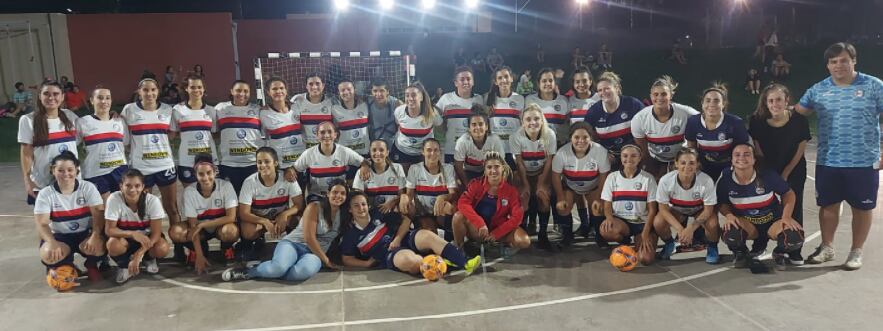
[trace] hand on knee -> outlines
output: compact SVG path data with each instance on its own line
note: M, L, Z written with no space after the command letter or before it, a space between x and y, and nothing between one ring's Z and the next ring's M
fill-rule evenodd
M777 235L777 242L779 247L783 248L785 252L791 252L802 248L804 240L804 235L803 231L798 231L790 229L785 229Z

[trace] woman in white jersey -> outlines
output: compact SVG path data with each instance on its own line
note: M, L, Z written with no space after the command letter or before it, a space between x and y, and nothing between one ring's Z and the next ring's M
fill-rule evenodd
M232 268L222 272L222 279L226 281L243 280L255 278L272 279L281 279L289 281L304 281L316 274L324 266L331 269L339 269L338 265L332 260L328 253L333 243L342 231L341 221L345 206L349 189L346 183L342 180L334 180L331 184L327 196L323 196L317 201L310 203L305 209L303 217L294 231L278 242L274 250L272 259L251 268Z
M715 264L719 262L719 257L717 244L720 237L720 228L715 207L717 203L714 179L699 170L700 166L698 152L691 148L683 148L678 151L675 158L675 164L676 170L668 173L661 178L658 185L656 200L658 204L658 212L653 224L655 232L665 244L658 258L665 260L669 259L675 250L675 240L672 234L671 228L676 229L677 239L682 246L689 246L701 239L703 235L707 244L706 263ZM688 224L688 219L692 217L694 221Z
M118 267L116 278L117 283L123 283L139 273L142 260L148 255L150 257L143 262L148 273L155 274L159 272L159 267L156 259L167 255L171 249L162 232L162 219L166 217L159 198L147 192L145 184L145 177L139 170L132 168L124 173L120 186L120 190L111 194L108 198L104 212L105 224L105 232L108 237L107 246L107 252L116 263Z
M584 120L589 108L594 104L600 100L600 96L596 93L592 92L593 77L590 70L584 66L579 66L571 76L572 87L574 94L568 98L568 117L571 124Z
M319 144L318 129L319 124L326 121L331 122L334 120L332 113L332 108L336 103L336 99L325 94L325 84L321 74L317 72L308 73L304 80L306 88L306 93L295 95L291 100L291 108L295 115L296 120L303 124L303 137L306 144L306 148Z
M586 229L591 226L599 233L600 220L592 218L589 224L588 209L591 205L593 211L599 209L601 190L610 170L610 163L605 149L599 144L592 141L592 129L586 122L579 122L571 126L569 138L570 142L559 149L553 159L551 180L557 201L555 205L557 214L562 217L558 222L563 234L562 247L568 247L573 241L572 222L572 209L575 203L579 214L581 227ZM602 240L598 240L598 245L603 246L607 243Z
M521 205L526 210L524 219L528 222L526 226L528 234L538 234L538 247L550 247L547 235L547 228L552 197L550 185L550 177L553 155L556 150L556 139L554 131L547 126L542 110L535 104L529 104L521 114L521 120L522 126L510 139L511 150L515 158L516 169L515 180L520 192ZM539 233L536 228L537 218L539 218Z
M481 105L474 105L472 109L473 113L468 117L469 133L458 138L455 148L454 161L454 167L457 177L462 185L468 185L470 181L483 175L484 167L485 154L490 151L494 151L504 155L503 144L501 140L496 134L492 133L489 127L489 120L487 116L487 109Z
M631 121L631 131L636 143L643 151L642 159L646 170L658 179L668 172L672 170L675 156L684 146L686 141L684 135L688 118L699 113L692 107L672 102L678 84L669 76L663 75L654 81L650 89L650 98L653 104L644 108L635 115Z
M512 135L521 127L520 116L525 104L524 97L514 92L512 88L514 80L511 69L506 66L502 66L495 71L492 75L491 89L485 96L486 101L485 105L490 108L490 130L498 135L503 143L506 154L506 159L512 169L516 168L509 142Z
M406 183L406 194L402 195L399 205L399 211L420 224L423 229L436 230L439 225L445 225L445 220L454 214L457 191L457 184L453 166L442 161L440 142L432 138L428 138L423 145L423 154L424 162L413 165L408 171ZM451 227L445 226L446 231Z
M213 162L213 156L206 154L195 155L193 168L196 173L197 182L184 189L184 215L186 221L169 227L169 237L174 243L187 245L190 250L187 260L188 264L193 263L197 274L205 272L209 264L206 258L209 249L208 240L216 237L221 243L220 247L225 260L229 263L233 262L235 257L232 246L239 238L239 231L236 222L238 199L232 185L223 179L216 179L216 167Z
M294 168L299 172L303 172L309 175L309 182L307 186L307 203L311 202L318 196L324 196L330 188L330 183L335 179L347 180L347 167L357 167L362 165L364 158L349 148L336 143L338 135L337 129L331 121L325 121L318 126L319 145L308 148L294 164Z
M474 81L474 76L472 68L465 66L455 68L453 79L455 87L455 91L444 94L438 101L436 105L444 120L443 125L445 132L444 157L445 162L449 163L453 162L455 145L458 138L468 132L468 117L474 104L483 104L484 102L482 95L473 93Z
M367 104L356 95L354 85L352 81L348 79L344 79L338 85L338 94L339 102L332 107L332 113L334 117L334 123L336 123L340 131L339 144L348 147L364 157L368 157L370 139L368 133L368 109Z
M542 68L537 75L537 93L527 96L525 100L525 104L537 104L544 114L547 124L556 134L558 147L565 144L569 126L567 115L569 111L567 98L561 95L556 92L558 87L556 82L554 70L550 68Z
M43 263L48 268L47 272L51 273L57 267L74 264L74 253L78 253L87 259L85 263L90 281L96 281L102 279L97 265L100 257L105 254L105 243L102 237L104 218L102 214L103 201L95 186L89 182L78 180L79 162L73 152L65 151L53 158L50 167L55 183L40 190L35 203L34 212L38 235L41 239L40 256Z
M604 202L604 209L605 219L600 228L603 240L619 242L623 244L629 244L633 236L639 260L645 266L655 261L655 250L658 236L653 230L653 221L657 214L656 191L657 185L654 177L640 167L642 151L635 145L629 144L622 147L620 154L622 169L609 175L605 181L601 197Z
M238 194L246 177L256 172L255 153L258 148L264 145L261 134L260 107L250 101L251 87L245 81L237 80L233 84L230 90L230 101L220 103L215 106L217 117L217 126L220 133L219 142L220 171L219 176L227 180L231 183Z
M200 154L208 154L212 156L213 162L217 163L217 153L212 133L217 132L215 108L204 103L205 86L202 78L198 76L188 76L183 82L184 102L174 106L170 130L181 135L178 150L177 168L178 178L185 187L197 181L195 170L191 167L194 163L194 156Z
M20 117L17 141L20 145L20 158L22 175L28 204L33 205L38 191L52 183L52 175L49 171L50 160L64 151L70 151L77 156L77 137L75 123L78 118L72 111L61 108L64 103L64 89L59 83L52 81L42 83L39 90L39 101L33 113Z
M266 140L266 146L273 148L279 155L279 167L284 170L286 180L292 181L295 177L294 163L305 150L305 145L301 123L292 109L288 99L288 92L285 81L278 77L271 77L267 83L267 96L269 100L267 108L261 110L260 115L261 126ZM300 176L304 179L307 177Z
M128 168L125 153L124 142L128 135L128 129L121 118L112 118L110 111L112 105L111 90L104 88L96 88L92 93L90 101L94 107L94 114L77 119L77 133L84 145L86 154L82 169L84 178L95 185L105 201L111 192L119 191L119 185L122 175Z
M404 170L408 171L410 166L422 161L422 151L425 140L434 137L434 127L442 124L443 120L431 103L430 96L421 83L416 82L405 89L405 103L395 109L394 115L398 128L398 132L391 150L392 159L403 166Z
M284 180L276 150L268 146L257 149L256 160L257 173L251 175L244 181L242 189L239 194L239 214L241 239L239 249L246 260L250 260L258 252L265 233L269 233L272 237L276 237L292 229L297 222L295 216L300 214L304 206L304 198L300 187L297 183Z
M368 201L371 206L383 214L387 214L393 211L398 207L399 197L404 191L405 187L406 173L400 164L394 163L389 159L389 153L385 140L378 139L371 142L370 147L370 171L368 179L364 180L359 176L356 176L353 181L353 188L365 192L369 199Z
M175 136L170 130L173 110L171 106L160 103L157 99L159 92L157 82L149 77L140 81L138 85L138 93L140 101L128 104L123 108L121 115L129 127L130 137L128 142L130 153L129 159L131 168L138 169L144 176L144 189L148 190L155 185L159 186L161 194L163 208L168 216L171 224L176 224L180 221L177 203L177 191L175 185L177 174L170 141Z

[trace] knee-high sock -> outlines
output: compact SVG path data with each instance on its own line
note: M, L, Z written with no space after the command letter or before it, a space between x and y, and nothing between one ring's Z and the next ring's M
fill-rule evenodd
M463 252L461 251L455 246L448 242L443 249L441 256L459 267L465 266L467 260Z

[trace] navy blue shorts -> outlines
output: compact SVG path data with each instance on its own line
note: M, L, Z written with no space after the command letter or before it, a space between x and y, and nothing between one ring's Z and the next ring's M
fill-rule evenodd
M386 258L386 267L392 270L396 271L403 272L403 271L394 266L394 257L400 250L407 249L413 251L418 255L422 255L420 251L417 249L416 242L416 235L419 229L411 229L406 235L403 239L399 247L388 251Z
M483 173L481 172L477 172L466 170L464 172L467 178L467 181L471 181L472 180L479 177L483 176ZM466 183L461 183L464 185L468 185L468 182Z
M234 189L237 194L240 192L242 186L245 179L251 175L257 172L256 165L247 166L243 167L234 167L230 166L220 165L219 168L219 176L224 179L228 181L233 185Z
M849 168L841 168L816 165L816 183L817 205L822 207L845 201L854 208L862 210L873 210L876 206L876 199L879 186L879 172L871 167Z
M768 232L771 227L777 220L772 220L770 221L762 224L758 224L752 223L752 224L755 228L756 229L758 234L754 241L757 241L770 239L768 235Z
M193 183L197 181L195 170L191 167L181 166L177 166L178 180L182 182L182 184L189 184Z
M33 196L30 195L26 195L26 201L28 205L35 205L36 197L38 195L38 191L33 191Z
M394 143L390 152L390 156L392 160L396 163L400 163L415 164L423 161L423 157L421 154L413 155L405 153L399 150Z
M445 154L444 157L444 162L448 164L453 164L455 160L453 154Z
M144 182L145 188L150 188L154 186L154 185L163 186L174 184L177 178L176 170L174 167L169 169L150 174L145 174L145 178Z
M506 153L508 154L505 154L505 160L508 166L509 166L513 173L517 171L517 164L516 166L514 155L510 153Z
M79 245L91 235L91 230L88 230L77 233L54 233L53 235L54 239L67 245L70 249L70 253L57 263L50 265L43 263L46 267L54 268L63 265L73 265L74 259L74 252L86 257L81 251L80 253ZM44 241L40 239L40 247L43 245Z
M119 191L119 185L122 179L123 174L128 170L128 166L124 165L116 168L111 172L105 175L88 178L86 180L94 184L98 190L100 194L109 193Z
M629 229L629 237L639 236L642 233L645 226L645 223L634 223L623 220L625 222Z

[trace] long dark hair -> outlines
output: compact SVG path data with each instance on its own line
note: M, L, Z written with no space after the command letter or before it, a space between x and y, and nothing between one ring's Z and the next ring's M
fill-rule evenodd
M145 188L141 193L138 199L137 206L138 209L137 212L139 219L143 220L145 216L146 210L146 201L147 189ZM121 185L125 179L130 178L136 178L144 184L145 178L142 172L134 168L129 168L123 175L121 181ZM123 198L124 202L125 204L125 198Z
M492 109L495 107L496 102L497 98L502 96L499 95L500 91L499 87L496 84L496 78L497 74L503 71L508 71L511 77L513 73L510 67L504 65L498 68L492 73L491 78L491 87L489 92L487 93L486 102L485 104ZM511 87L509 92L514 93L514 91L511 91Z
M355 197L359 196L363 196L369 204L369 211L375 207L371 205L372 199L369 199L367 194L363 191L354 189L348 192L347 198L344 204L346 208L340 208L342 209L338 212L343 214L341 214L341 228L345 230L350 228L354 220L354 217L350 210L350 205ZM369 219L370 217L370 211L369 213Z
M33 115L33 146L47 146L49 133L48 122L48 111L41 101L39 101ZM74 132L74 125L73 123L62 110L61 106L59 106L58 113L58 118L60 119L64 126L65 131L70 134ZM56 87L62 91L62 102L63 100L64 87L59 83L55 81L46 81L41 84L39 90L41 94L43 90L51 86Z
M338 99L340 99L340 95L339 88L340 84L346 83L350 83L353 87L355 89L355 85L353 81L347 78L344 78L339 81L337 86L338 90ZM360 100L359 96L355 93L355 90L353 92L353 100L354 98L353 109L354 109L359 106ZM345 109L349 110L344 103L343 100L340 100L340 106Z
M319 201L326 224L329 229L333 226L333 216L331 211L330 200L326 193ZM337 178L332 180L329 184L329 192L335 186L340 186L344 187L346 194L349 195L350 189L345 180L343 179ZM347 199L344 203L344 205L340 207L338 213L344 212L348 208L347 204L349 200ZM344 224L346 222L341 222L339 230L343 231L345 229Z
M484 140L486 143L488 137L491 133L491 125L489 119L488 113L488 109L486 106L478 104L474 104L471 109L471 113L468 118L468 124L471 124L472 120L477 117L483 119L486 127L486 131L484 136Z
M554 77L555 70L549 67L545 67L541 69L540 69L536 77L535 90L536 88L537 97L540 97L540 83L544 74L552 74L553 78L553 83L554 81L557 87L557 82L555 82ZM553 90L553 100L557 98L558 94Z
M425 125L432 123L433 119L435 116L435 108L432 104L431 97L423 85L418 80L407 87L405 90L413 88L418 90L418 93L422 95L422 100L419 106L421 115L422 117L421 122Z
M304 78L304 86L306 91L305 94L305 99L309 102L308 82L310 78L319 78L323 85L323 88L321 92L321 98L320 102L325 100L326 96L325 83L326 81L324 77L322 77L321 73L317 71L314 71L307 74Z
M381 142L387 150L387 155L385 159L385 161L387 165L387 167L392 167L393 162L391 160L389 156L390 151L388 143L385 140L381 139L375 139L370 142L369 147L369 155L370 157L370 145L376 142ZM369 163L373 171L374 163L373 158L369 157L368 159Z
M187 91L192 81L199 81L205 83L203 76L192 74L186 77L182 82L180 86L181 92L182 97L183 95L183 103L188 104L190 100L190 96ZM205 91L201 100L204 108L205 106Z
M274 170L274 173L279 171L278 166L279 168L278 154L274 148L268 146L265 146L258 148L256 152L255 153L256 158L258 154L265 153L271 156L272 159L276 162L276 166Z
M761 120L765 120L771 118L772 116L767 104L767 99L770 93L776 91L780 91L784 94L786 103L790 101L791 93L789 89L785 86L781 84L777 83L773 83L766 86L763 90L758 99L757 105L754 112L751 116L756 119Z
M268 79L265 85L266 87L265 91L267 98L267 105L272 109L277 110L273 108L273 102L270 96L270 88L273 82L280 82L286 89L286 93L285 102L286 106L291 107L291 101L289 100L290 92L288 88L287 84L283 78L277 76L273 76Z
M193 170L194 176L196 176L197 168L201 163L207 163L211 165L214 169L213 159L212 155L204 153L199 153L194 158ZM198 180L196 184L197 193L202 194L202 188Z
M594 83L594 77L589 68L585 66L579 66L571 75L570 84L571 82L571 88L573 91L575 96L578 98L578 94L575 89L575 85L574 80L576 75L585 73L588 77L589 81L588 92L590 98L593 93L592 90L592 86Z

